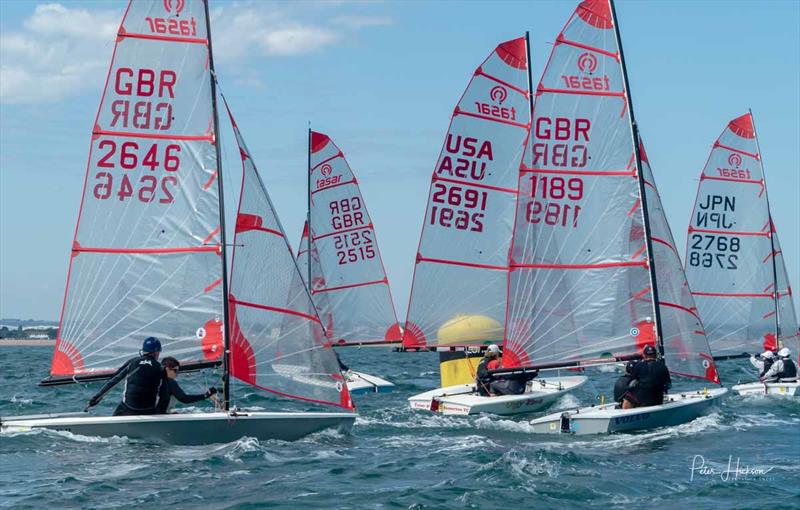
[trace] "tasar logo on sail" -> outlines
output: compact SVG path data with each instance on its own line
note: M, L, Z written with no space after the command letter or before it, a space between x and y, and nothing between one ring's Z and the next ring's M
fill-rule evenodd
M176 19L185 7L185 0L164 0L163 5L167 15L170 19L158 17L146 17L145 20L148 24L151 32L157 34L166 34L174 36L186 36L197 37L197 24L196 20L193 16L188 19Z
M489 90L489 99L497 104L482 103L477 101L475 103L476 109L480 114L507 120L513 121L517 119L517 115L516 108L512 106L510 108L501 106L508 96L508 92L506 88L498 85Z
M610 91L610 81L608 75L597 76L593 76L599 65L597 57L593 53L585 52L578 57L576 63L581 75L561 75L562 80L567 89L575 89L593 91Z

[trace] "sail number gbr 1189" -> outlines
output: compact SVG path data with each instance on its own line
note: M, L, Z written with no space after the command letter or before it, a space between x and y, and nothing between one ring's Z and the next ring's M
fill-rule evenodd
M120 201L135 200L145 203L153 203L168 204L173 202L178 182L177 172L180 166L180 157L181 147L176 144L143 143L127 141L121 143L108 139L101 139L97 147L100 153L96 165L97 169L92 190L93 196L99 200L116 199Z
M577 228L579 217L582 207L575 203L582 199L584 194L584 181L580 178L566 178L558 176L546 176L534 174L531 178L531 186L530 201L526 204L525 216L527 221L534 224L538 224L542 222L546 225Z

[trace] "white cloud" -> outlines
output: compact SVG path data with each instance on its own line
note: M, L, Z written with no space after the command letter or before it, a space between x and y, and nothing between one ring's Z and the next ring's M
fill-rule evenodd
M115 36L123 13L122 6L117 10L73 8L56 3L36 5L32 14L15 30L6 30L0 36L0 103L32 103L60 101L67 97L100 88L109 64ZM300 4L295 3L239 2L215 8L212 13L212 32L215 54L219 62L234 63L250 58L295 56L318 52L345 39L363 27L390 25L391 18L363 15L353 12L341 12L334 16L321 14L320 6L326 7L325 12L351 10L364 4L335 4L331 2Z
M365 27L382 26L389 26L394 23L391 18L383 16L369 16L353 14L334 17L331 21L335 24L351 29L357 30Z

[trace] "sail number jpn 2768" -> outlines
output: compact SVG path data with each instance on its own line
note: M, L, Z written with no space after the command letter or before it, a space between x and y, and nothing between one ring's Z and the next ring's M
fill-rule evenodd
M713 233L692 233L690 237L689 265L696 267L715 268L730 270L737 270L738 254L740 247L740 237ZM698 202L698 210L696 211L695 224L697 228L720 230L731 230L735 225L735 221L728 215L735 212L737 198L725 195L707 195L705 202Z

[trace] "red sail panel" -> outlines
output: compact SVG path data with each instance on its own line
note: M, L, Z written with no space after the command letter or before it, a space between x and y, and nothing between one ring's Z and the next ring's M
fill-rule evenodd
M131 2L121 23L98 113L93 127L87 172L73 245L59 332L51 367L52 376L112 371L140 350L144 337L159 337L165 352L185 362L218 360L222 355L222 260L220 256L220 215L206 23L204 4L199 0L176 2L151 1Z
M418 251L403 342L406 347L453 345L473 345L501 341L505 317L508 258L514 220L514 209L517 197L517 176L522 163L530 128L530 118L527 52L525 38L519 38L500 44L476 70L454 111L443 148L435 167Z
M325 329L327 334L333 326L333 318L331 314L324 311L331 309L327 293L314 294L314 290L322 289L326 288L326 282L319 268L319 254L315 248L309 249L309 231L307 220L304 224L303 230L296 260L303 282L303 287L308 288L307 280L309 273L309 264L313 264L311 294L312 292L312 299Z
M231 336L231 374L240 380L278 395L311 402L352 408L351 400L336 359L308 293L273 205L232 115L228 110L243 162L243 178L235 233L230 292Z
M320 315L329 319L325 324L329 336L336 343L342 344L368 342L400 341L400 331L390 290L377 242L375 228L358 185L358 181L339 147L325 134L312 131L310 153L311 232L312 296Z
M756 352L776 343L776 311L770 219L762 164L751 114L747 113L731 121L714 144L701 176L696 201L689 224L685 262L686 272L715 355L732 355L744 352ZM779 280L780 310L786 309L780 318L786 317L787 327L781 333L791 336L797 333L797 323L791 301L788 279L779 277L786 274L783 259L780 252L776 261ZM779 251L779 243L774 235L775 250Z

